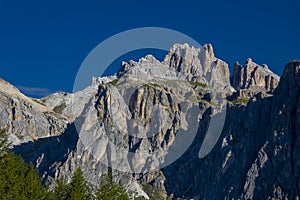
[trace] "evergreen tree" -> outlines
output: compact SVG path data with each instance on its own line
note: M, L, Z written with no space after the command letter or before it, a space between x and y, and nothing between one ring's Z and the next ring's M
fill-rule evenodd
M112 181L112 178L111 173L108 173L108 174L101 185L98 189L96 194L96 198L99 200L129 200L129 198L124 188L123 187L118 185Z
M61 179L57 181L55 186L53 195L52 196L54 200L67 200L68 196L68 194L69 188L64 179Z
M45 189L42 185L42 182L32 164L25 164L21 157L17 156L9 151L0 161L0 192L1 194L0 199L31 199L36 200L44 199L46 193Z
M24 190L26 195L27 199L32 199L32 200L36 199L39 200L45 197L46 192L44 187L42 185L42 180L39 178L37 170L34 167L32 163L29 163L26 168L27 168L25 172L25 177L24 177L26 182Z
M80 168L77 168L75 171L70 184L69 183L68 195L68 199L73 200L84 200L88 199L87 190L87 184L85 179L83 175L83 173Z
M25 168L22 162L23 162L21 158L16 156L11 153L7 153L4 157L1 158L0 169L0 192L1 194L0 199L25 199L26 197L22 188L24 187L24 170Z
M4 199L8 200L13 199L21 199L19 200L28 199L44 199L46 194L45 189L42 185L42 182L32 164L26 164L21 157L16 155L9 150L10 143L9 145L8 140L5 131L0 131L0 183L0 199Z

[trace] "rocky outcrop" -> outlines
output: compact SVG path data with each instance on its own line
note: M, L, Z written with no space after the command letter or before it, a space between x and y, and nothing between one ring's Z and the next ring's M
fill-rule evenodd
M204 45L204 48L197 48L191 47L187 44L175 44L170 50L170 51L164 60L164 64L168 65L170 69L174 70L179 73L183 74L183 79L203 83L210 85L216 89L232 92L233 90L230 84L230 78L228 64L214 56L213 48L211 44Z
M69 123L72 123L82 112L85 106L88 102L92 96L96 95L98 88L99 85L106 84L116 79L118 77L114 76L110 76L108 77L93 77L91 84L91 85L80 91L70 94L71 93L59 92L55 93L51 95L45 97L37 101L43 104L48 107L48 109L52 110L57 113L58 113L63 116L67 119Z
M143 80L148 80L160 78L161 79L178 79L178 77L176 73L176 71L168 69L168 66L164 64L159 62L156 58L151 55L148 55L138 60L138 62L130 61L128 63L124 62L122 63L122 67L120 71L118 73L118 78L123 77L123 79L127 79L128 76L130 79Z
M247 61L244 66L240 65L237 61L235 64L233 70L233 74L231 79L232 85L236 91L238 91L239 95L242 96L253 96L258 93L262 92L269 93L267 92L272 92L277 88L279 81L280 77L275 74L269 70L268 66L264 64L261 66L253 62L251 58L248 58Z
M66 119L59 115L55 113L48 107L42 104L40 101L26 97L16 88L4 80L0 79L0 129L6 129L10 135L10 139L13 144L19 144L23 142L32 141L41 138L60 134L66 126Z

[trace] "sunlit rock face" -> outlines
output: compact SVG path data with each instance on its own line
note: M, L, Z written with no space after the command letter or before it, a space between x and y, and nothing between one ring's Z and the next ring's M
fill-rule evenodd
M67 121L64 117L58 116L52 111L52 109L44 105L41 101L27 97L20 92L17 88L13 86L9 83L1 79L0 80L0 129L5 129L10 135L10 141L14 144L19 144L25 142L32 141L36 139L50 136L59 135L64 129L66 127Z
M280 77L271 71L270 71L268 67L265 63L261 66L253 62L251 58L248 58L246 62L243 66L236 62L233 69L233 74L231 78L232 84L232 85L236 91L237 90L240 96L252 96L258 93L271 93L277 88L280 78Z
M259 66L249 58L244 66L236 63L231 77L226 63L216 57L211 44L198 49L185 44L175 44L162 62L149 55L137 61L122 62L121 68L117 74L109 77L93 78L91 85L85 89L72 94L58 92L44 98L34 100L24 96L14 87L2 80L0 82L0 125L7 128L15 144L14 151L35 164L46 182L62 177L70 180L75 169L80 166L88 182L95 185L101 183L101 178L111 168L114 181L125 185L132 198L136 195L149 198L145 185L157 188L163 199L170 195L176 198L213 199L294 199L299 195L300 165L300 104L299 100L300 88L300 61L292 61L287 64L281 78L269 70L266 65Z

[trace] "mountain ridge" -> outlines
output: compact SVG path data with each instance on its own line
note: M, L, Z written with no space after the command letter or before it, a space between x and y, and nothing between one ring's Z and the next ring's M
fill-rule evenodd
M138 191L148 198L138 187L147 184L157 188L167 195L184 198L207 199L223 198L228 199L277 198L281 199L300 196L299 181L300 174L298 167L300 163L299 126L300 61L292 61L287 64L280 79L264 65L260 66L249 59L243 67L236 62L234 73L230 78L228 64L215 57L212 45L204 45L204 49L196 49L185 44L175 44L162 63L150 55L137 61L123 62L120 71L114 77L93 78L91 86L72 94L57 93L36 101L48 109L46 114L39 110L38 118L45 119L48 123L34 123L35 129L42 130L44 136L19 141L13 149L26 160L33 162L45 179L50 181L62 177L69 180L77 166L81 167L87 180L93 184L98 184L102 175L111 167L114 180ZM20 121L9 117L16 105L11 105L9 101L3 101L0 113L10 120L1 119L1 129L4 125L12 127L9 133L18 137L20 133L13 131L14 127L28 127L25 115L20 113ZM203 144L208 134L210 125L215 119L219 120L220 136L211 145ZM200 160L198 154L203 145L212 151ZM220 116L226 107L226 116L223 127ZM19 112L29 109L21 100ZM172 147L178 150L178 154L167 154ZM292 177L292 186L287 182ZM50 130L56 130L49 134L44 134ZM43 124L49 124L50 129ZM50 152L45 152L48 146ZM27 149L33 149L32 153Z

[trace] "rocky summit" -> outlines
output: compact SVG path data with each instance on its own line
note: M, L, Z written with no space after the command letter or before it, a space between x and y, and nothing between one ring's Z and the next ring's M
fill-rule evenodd
M131 198L142 197L149 199L155 190L156 198L169 199L299 199L300 192L300 61L291 61L285 66L282 78L275 74L265 64L259 65L249 58L243 66L236 62L230 77L228 64L216 57L212 45L207 43L203 48L195 48L185 44L174 44L162 63L150 54L137 61L122 62L120 70L114 76L93 78L89 87L75 93L67 93L59 92L40 99L28 98L12 85L0 78L0 129L6 129L14 146L13 151L34 164L45 183L53 184L54 180L62 177L69 181L77 167L81 168L86 179L92 185L100 184L102 177L110 170L114 181L124 185Z

